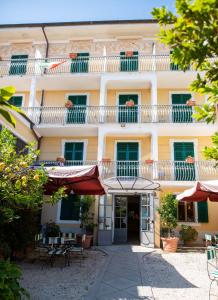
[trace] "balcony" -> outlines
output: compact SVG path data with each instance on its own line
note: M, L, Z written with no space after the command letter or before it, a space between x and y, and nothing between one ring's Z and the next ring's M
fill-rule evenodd
M114 123L121 124L127 124L161 123L194 123L197 121L191 117L194 110L193 107L185 105L159 105L155 106L151 105L136 105L133 107L127 107L126 105L114 106L75 106L72 108L68 109L64 107L24 107L23 110L36 126L41 127L73 126L76 124L89 124L93 125L102 124L110 124Z
M105 162L91 161L66 161L64 166L85 165L98 165L101 174L101 178L104 180L115 177L121 179L133 179L139 177L162 182L167 181L183 182L185 181L192 182L198 180L213 180L217 179L218 173L218 168L215 168L215 161L197 161L193 163L189 163L182 161L156 161L152 162L140 161L109 161ZM59 164L55 161L42 161L37 163L40 164L42 163L46 166L56 166Z
M178 66L172 63L169 55L134 55L133 57L119 56L85 56L73 59L62 57L38 59L30 59L26 58L24 59L0 60L0 77L9 76L34 76L32 75L43 76L69 74L75 75L76 74L99 73L136 72L163 71L170 71L174 72L179 70ZM191 71L195 69L190 68Z

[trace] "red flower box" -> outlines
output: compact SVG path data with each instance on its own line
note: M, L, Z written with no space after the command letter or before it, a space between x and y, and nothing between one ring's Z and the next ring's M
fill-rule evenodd
M146 162L144 163L149 164L153 164L154 160L150 159L148 159L144 161Z
M65 104L65 107L68 108L72 108L73 106L73 105L72 101L68 100Z
M130 107L134 107L135 104L133 100L129 100L127 101L126 102L126 106Z
M188 100L186 103L187 106L195 106L196 104L195 100Z
M193 157L189 156L188 156L185 161L186 163L193 164L195 161Z
M125 53L126 57L132 57L133 55L133 51L126 51Z
M69 56L71 59L76 59L77 57L77 53L70 53Z

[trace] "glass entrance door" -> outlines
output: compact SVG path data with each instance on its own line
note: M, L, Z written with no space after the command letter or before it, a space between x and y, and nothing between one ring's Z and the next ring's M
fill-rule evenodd
M126 196L115 196L114 201L114 220L115 218L114 227L114 242L117 243L123 243L127 242L127 205L128 197Z
M153 195L151 194L143 194L142 196L141 194L140 217L140 243L149 246L154 246L154 225L153 206L154 206L153 201Z

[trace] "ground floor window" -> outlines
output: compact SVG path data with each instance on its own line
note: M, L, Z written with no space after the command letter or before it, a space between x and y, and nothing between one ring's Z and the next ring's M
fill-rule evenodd
M192 202L185 202L179 201L178 206L178 211L177 215L178 217L178 221L185 222L195 222L196 220L195 208L195 204Z
M74 194L70 194L69 196L61 200L60 219L62 221L79 221L80 219L80 198L79 196Z

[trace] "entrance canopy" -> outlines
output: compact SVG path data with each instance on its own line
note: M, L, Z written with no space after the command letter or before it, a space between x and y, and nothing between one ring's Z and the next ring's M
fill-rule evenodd
M66 193L71 193L72 191L76 194L81 195L103 195L106 193L104 188L99 178L98 166L83 166L61 167L45 167L46 171L48 172L49 180L45 187L45 194L49 195L56 191L61 187L66 187Z
M116 190L141 191L150 191L159 190L160 186L160 184L156 182L154 182L148 179L141 177L112 177L104 180L104 185L111 191Z
M206 201L208 200L218 202L218 180L213 180L215 181L208 181L196 182L194 186L194 187L191 188L186 190L182 193L180 194L176 197L178 201L184 201L195 202L193 201L199 202Z

